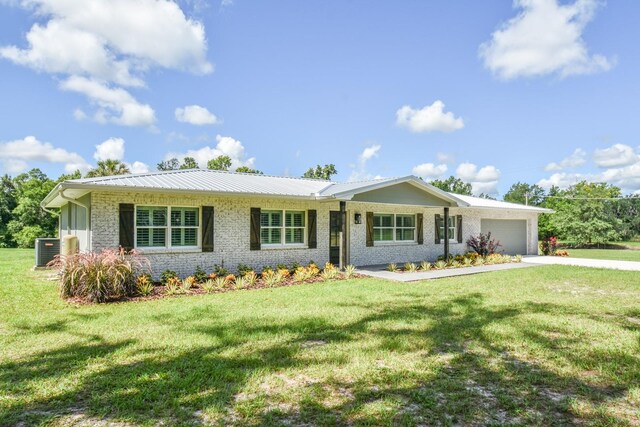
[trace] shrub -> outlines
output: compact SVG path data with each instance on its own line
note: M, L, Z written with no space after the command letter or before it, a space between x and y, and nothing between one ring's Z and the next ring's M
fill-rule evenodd
M205 292L209 293L213 293L216 288L216 286L214 280L210 279L208 279L202 284L202 288Z
M485 259L481 257L477 257L473 262L473 265L476 266L481 266L486 264Z
M470 267L472 265L473 261L473 259L468 257L464 257L462 264L465 267Z
M456 260L452 260L449 264L450 267L453 268L459 268L463 265L458 261Z
M273 272L273 268L271 266L265 265L267 266L263 266L260 272L261 274L261 275L270 271Z
M441 270L446 268L448 263L443 260L439 260L434 264L434 268L438 270Z
M203 283L207 280L208 276L206 272L199 266L197 266L192 277L194 277L197 284L198 283Z
M417 271L417 267L415 263L407 262L404 266L404 270L408 272L415 272Z
M522 255L517 255L513 258L513 262L519 263L522 262L523 258Z
M225 289L228 283L225 276L219 276L214 279L213 280L214 285L216 290L221 290Z
M276 269L279 270L289 270L287 265L282 263L280 263L276 265Z
M498 247L501 246L499 241L491 238L491 231L486 234L481 233L477 236L473 236L468 239L466 243L471 249L481 256L485 256L495 253Z
M178 276L176 272L172 270L166 270L162 272L161 277L161 284L166 285L169 280L170 279L174 278L178 278Z
M234 289L244 289L247 285L247 283L244 277L245 276L238 276L235 280L233 285Z
M180 287L181 281L177 278L170 278L167 282L165 286L165 294L168 295L175 295L179 293L180 293Z
M394 272L396 272L398 269L397 264L393 263L389 263L387 267L387 271Z
M135 250L128 253L123 250L113 249L107 249L99 253L92 252L75 254L68 256L59 256L50 264L60 267L59 277L60 281L59 289L62 297L76 297L85 298L93 302L102 302L127 296L132 296L138 292L136 284L136 280L139 275L149 270L149 261Z
M293 277L293 281L296 283L301 283L305 281L307 279L308 275L307 271L303 268L299 268L294 272Z
M295 272L298 268L302 267L298 262L295 262L291 265L290 272Z
M272 270L267 270L261 274L264 284L269 287L274 287L281 283L283 279L281 274L279 272L275 272Z
M346 279L351 279L354 275L356 270L355 266L351 265L347 265L345 268L345 270L344 275Z
M224 278L227 284L229 285L233 285L233 284L236 280L236 276L232 274L227 274Z
M420 270L423 271L427 271L431 268L431 264L427 261L422 261L420 264Z
M154 287L149 274L141 274L136 280L136 289L138 294L142 296L148 296L152 294Z
M253 271L248 271L243 277L247 285L247 287L255 287L257 283L257 276L255 272Z
M249 272L254 270L249 266L246 264L238 264L237 268L236 269L238 273L239 276L242 277L244 276Z
M557 251L557 238L555 237L550 237L543 239L540 244L540 249L544 256L545 255L555 255Z
M336 278L338 274L338 270L332 265L334 264L327 263L324 269L321 274L321 277L325 280L331 280Z
M181 284L181 290L186 293L188 293L196 283L196 280L194 276L189 276L183 280Z
M568 257L569 255L568 251L564 250L557 250L554 254L554 256Z
M214 265L214 268L213 273L217 274L215 275L218 276L226 276L230 274L230 271L222 266L216 265Z

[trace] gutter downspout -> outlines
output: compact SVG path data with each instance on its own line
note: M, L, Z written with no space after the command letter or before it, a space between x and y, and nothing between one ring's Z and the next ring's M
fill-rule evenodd
M77 200L64 195L64 189L61 188L59 191L59 195L62 199L79 206L85 208L87 215L87 244L88 248L91 248L91 215L90 206L83 203Z

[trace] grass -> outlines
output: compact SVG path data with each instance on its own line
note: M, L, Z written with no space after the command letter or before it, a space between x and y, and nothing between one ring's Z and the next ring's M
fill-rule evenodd
M640 250L616 249L568 249L569 256L575 258L585 258L598 259L613 260L636 261L640 261Z
M360 279L292 287L106 305L72 306L58 299L54 283L46 280L47 272L32 272L33 250L0 250L0 425L90 425L106 422L112 425L356 425L509 424L532 425L640 425L640 284L637 273L557 266L549 266L405 284L369 279Z

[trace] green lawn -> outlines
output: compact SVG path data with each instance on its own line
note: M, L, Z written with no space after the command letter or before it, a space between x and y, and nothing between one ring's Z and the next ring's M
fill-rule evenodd
M640 250L610 249L568 249L569 255L570 257L579 258L587 258L598 259L615 260L636 261L640 261Z
M118 425L331 425L534 424L638 425L640 421L640 281L637 273L555 266L539 267L409 284L367 279L131 303L74 307L58 300L53 282L45 280L47 273L30 271L34 252L27 250L0 250L0 424L93 425L101 420Z

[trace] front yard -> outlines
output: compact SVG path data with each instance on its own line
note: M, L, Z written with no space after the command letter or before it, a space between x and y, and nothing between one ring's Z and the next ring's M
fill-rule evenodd
M192 424L239 425L298 425L535 424L640 425L640 280L638 273L552 266L403 284L370 279L357 279L260 290L170 298L144 302L73 306L60 300L47 272L32 272L33 250L0 250L0 424L93 425L104 421L117 425Z

